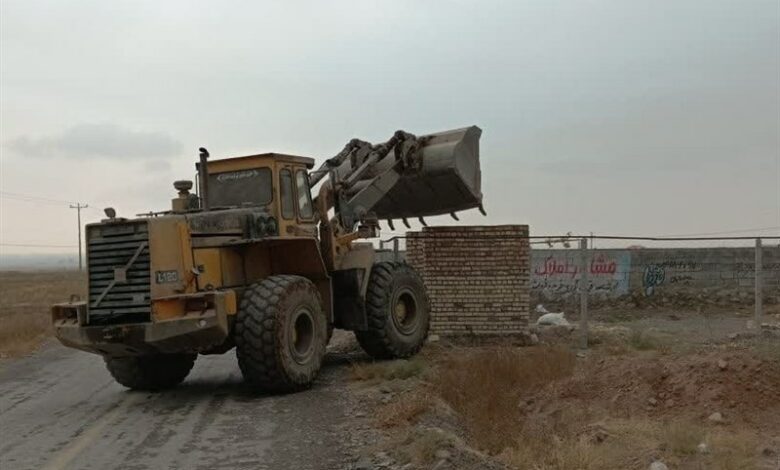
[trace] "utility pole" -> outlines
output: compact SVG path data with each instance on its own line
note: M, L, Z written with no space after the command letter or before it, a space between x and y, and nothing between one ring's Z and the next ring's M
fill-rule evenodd
M756 238L755 243L755 307L754 317L755 323L755 327L759 329L761 328L763 304L762 303L763 277L762 246L762 242L761 238Z
M81 232L82 228L81 219L81 209L88 208L88 204L83 204L77 203L74 205L70 205L70 209L77 209L78 238L79 260L79 271L83 270L82 265L82 241Z
M588 302L589 267L588 258L588 239L583 237L580 241L580 275L579 282L580 304L580 346L583 350L588 349L589 335Z

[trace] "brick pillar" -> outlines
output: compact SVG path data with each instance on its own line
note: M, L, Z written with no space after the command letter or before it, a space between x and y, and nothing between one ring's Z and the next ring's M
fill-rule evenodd
M420 274L425 284L431 303L431 333L446 336L469 335L502 335L522 333L527 330L529 321L530 251L527 225L504 225L500 226L458 226L426 227L420 232L407 232L407 260Z

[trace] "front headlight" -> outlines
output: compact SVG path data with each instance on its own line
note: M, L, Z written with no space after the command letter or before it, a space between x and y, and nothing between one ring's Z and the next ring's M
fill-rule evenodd
M276 219L273 217L268 217L265 225L266 233L267 236L274 236L278 235L278 225Z
M270 216L262 214L259 214L253 217L250 229L251 233L250 234L252 238L260 238L278 235L278 225L276 219Z

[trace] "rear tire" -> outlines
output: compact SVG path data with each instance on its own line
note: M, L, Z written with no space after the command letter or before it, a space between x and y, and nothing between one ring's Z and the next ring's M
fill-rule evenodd
M319 293L313 283L304 277L289 275L277 275L265 279L251 286L244 292L236 319L234 335L239 366L246 381L254 388L266 392L283 393L297 391L310 387L317 375L323 362L327 341L327 323Z
M192 369L197 355L193 354L154 354L152 355L117 357L104 356L106 367L116 381L122 385L134 390L156 391L174 387L182 382Z
M368 331L355 331L356 338L363 349L371 356L378 359L404 358L416 354L422 346L427 336L429 327L429 303L422 280L412 267L404 263L384 262L373 265L367 290L365 307L368 323Z

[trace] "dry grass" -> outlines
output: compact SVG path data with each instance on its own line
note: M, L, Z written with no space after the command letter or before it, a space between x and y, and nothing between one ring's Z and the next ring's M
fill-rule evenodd
M618 326L609 328L597 328L593 331L589 342L590 346L608 355L619 356L630 354L637 352L666 353L672 351L672 344L668 338L651 329L644 330Z
M663 433L661 437L664 439L664 445L674 454L679 456L692 455L698 453L697 446L706 441L706 430L700 425L691 422L681 421L670 423L664 427Z
M422 390L416 390L414 391L405 393L380 408L377 413L376 418L379 425L386 428L414 424L419 417L433 406L433 401L431 396Z
M499 451L513 443L514 437L507 429L517 429L520 417L519 398L524 392L569 375L573 372L575 358L571 352L563 348L541 347L519 349L506 347L501 347L456 354L446 360L440 367L434 382L434 389L452 408L464 418L470 435L480 447L490 451Z
M752 342L752 348L756 355L770 361L776 361L780 359L780 339L774 335L761 335Z
M583 470L646 469L655 458L661 459L671 468L732 470L753 469L758 465L757 442L763 441L757 431L733 424L728 427L711 427L691 415L670 417L666 419L612 413L608 398L587 403L571 400L545 401L546 391L565 390L564 381L573 374L575 359L567 349L547 347L521 349L503 348L476 349L452 353L443 359L432 379L433 390L459 414L465 425L470 444L495 456L510 467L520 470ZM393 410L408 417L390 422L394 425L412 421L427 408L409 403ZM624 339L628 354L640 354L657 346L648 347L646 338L633 338L628 335ZM708 446L708 453L701 453L697 447L703 442Z
M721 432L717 433L710 438L711 444L715 452L711 468L718 470L747 470L756 468L756 444L759 440L753 431L743 430L732 430L729 432Z
M747 430L716 430L710 433L695 422L685 421L662 422L643 419L615 419L600 424L600 438L596 439L590 428L574 421L565 426L557 425L558 433L523 430L515 434L516 442L499 456L510 467L520 470L612 470L617 468L644 470L654 458L659 458L672 468L697 470L702 469L735 470L755 469L757 465L755 443L758 437ZM711 451L707 454L698 453L697 446L702 442L706 443Z
M400 454L400 460L406 462L412 463L417 468L431 468L431 465L436 461L435 454L437 450L457 447L460 446L455 437L441 431L428 428L416 429L402 437L394 446Z
M75 271L31 272L4 271L0 273L0 356L15 356L34 350L51 331L49 312L50 304L67 301L72 293L77 293L84 297L86 286L84 275Z
M656 350L661 349L663 345L659 338L649 331L633 330L628 339L628 345L634 349L640 351Z
M358 381L365 381L373 384L385 380L402 379L406 379L417 376L423 373L426 367L424 362L420 357L415 357L408 360L398 360L382 362L360 363L352 363L350 374L352 379Z

